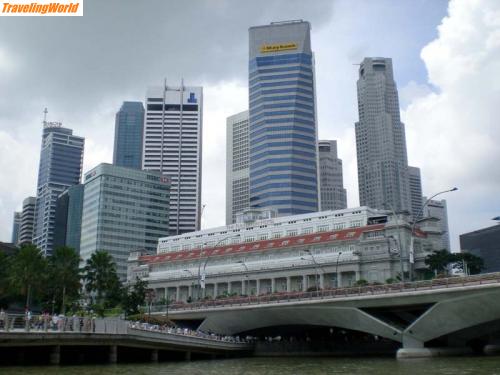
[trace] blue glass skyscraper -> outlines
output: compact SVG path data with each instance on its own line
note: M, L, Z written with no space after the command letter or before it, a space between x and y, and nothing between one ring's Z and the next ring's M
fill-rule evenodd
M57 198L68 188L80 182L83 158L84 138L73 135L73 130L62 127L60 123L51 123L44 121L38 179L33 238L33 243L46 255L51 255L53 247L56 206Z
M318 211L317 138L313 57L310 40L310 23L302 21L290 21L249 28L249 87L250 193L250 207L275 210L280 216L299 214Z
M138 169L141 169L142 165L143 140L144 108L142 102L133 102L125 101L116 115L115 124L115 132L113 162L114 165Z

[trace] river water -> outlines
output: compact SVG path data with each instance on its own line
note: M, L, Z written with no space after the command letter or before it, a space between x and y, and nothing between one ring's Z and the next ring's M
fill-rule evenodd
M0 367L0 375L57 375L63 374L80 375L223 375L259 375L274 374L278 375L305 374L346 374L381 375L409 374L428 375L436 374L443 375L455 375L472 374L476 375L491 374L500 374L500 357L465 357L400 360L388 358L314 358L251 358L182 362L166 362L155 364L82 365L78 366L10 367Z

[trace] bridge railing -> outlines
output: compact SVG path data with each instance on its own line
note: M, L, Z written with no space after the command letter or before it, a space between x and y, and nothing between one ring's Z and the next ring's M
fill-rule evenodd
M79 317L75 316L71 317L39 315L29 314L18 314L4 313L0 322L0 331L8 331L43 332L78 332L87 333L96 332L96 326L98 331L111 331L109 326L111 322L104 319L98 319L91 317Z
M210 299L188 303L178 302L171 303L170 305L159 305L147 307L152 312L159 312L193 310L232 306L259 304L280 303L301 300L326 299L342 298L352 296L359 296L385 294L392 294L433 289L451 288L483 284L500 283L500 273L495 273L483 274L460 277L436 278L437 279L410 282L360 286L324 289L306 292L279 292L256 296L246 296Z

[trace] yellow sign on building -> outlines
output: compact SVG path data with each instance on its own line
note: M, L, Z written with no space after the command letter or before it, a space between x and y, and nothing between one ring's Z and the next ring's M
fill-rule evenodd
M289 50L294 50L298 48L298 44L293 42L292 42L287 43L269 44L265 44L261 45L260 52L262 53L275 52Z

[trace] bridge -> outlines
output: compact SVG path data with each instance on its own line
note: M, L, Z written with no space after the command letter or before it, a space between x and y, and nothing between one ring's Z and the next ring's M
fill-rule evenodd
M463 353L473 340L482 339L485 345L489 343L489 351L499 347L492 345L500 335L500 273L463 277L454 277L409 283L389 284L295 293L277 293L268 295L223 299L156 307L155 314L164 314L168 311L169 318L177 322L198 322L198 329L232 335L250 333L255 330L270 327L301 325L335 327L362 332L398 342L401 346L397 357L431 356L443 353L454 354Z
M25 360L34 359L41 363L59 364L64 363L75 363L93 361L113 363L132 360L147 360L156 361L164 359L188 360L192 358L213 358L244 354L253 351L253 344L244 341L240 342L213 335L202 335L198 332L171 329L171 332L132 324L126 321L117 319L96 319L88 326L78 324L78 328L66 330L70 323L55 330L46 327L38 329L15 328L17 324L10 329L0 332L0 363L25 363ZM75 318L68 318L69 322ZM11 323L15 322L12 318Z

